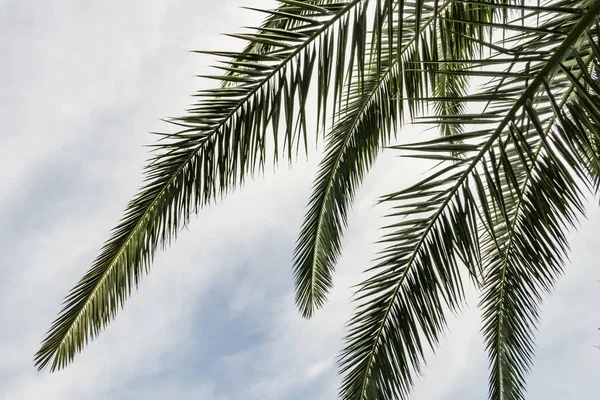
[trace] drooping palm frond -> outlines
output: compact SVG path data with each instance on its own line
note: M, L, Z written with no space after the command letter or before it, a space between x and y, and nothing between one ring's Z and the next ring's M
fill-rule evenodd
M402 54L408 53L408 49L414 50L415 31L420 33L416 23L423 11L410 6L409 10L394 10L393 2L387 1L375 10L378 29L372 33L377 43L372 43L371 56L366 59L365 66L361 68L361 79L357 79L344 91L334 126L326 138L325 158L321 162L307 211L294 254L294 269L296 292L296 302L302 314L308 317L325 302L326 296L332 285L332 273L340 250L341 232L347 218L347 211L357 185L368 168L372 164L381 145L387 141L402 114L403 101L397 101L398 94L402 91L398 65ZM399 21L404 21L403 29L399 29ZM401 50L397 55L396 42ZM380 110L386 110L385 116ZM432 12L431 6L427 11Z
M255 33L236 35L250 43L247 49L259 44L266 45L267 51L226 52L214 51L209 54L228 60L224 76L207 76L229 84L199 93L200 101L189 111L189 115L172 121L184 129L176 134L164 135L156 146L156 154L145 169L144 185L128 206L124 216L88 272L66 297L64 307L48 332L35 358L36 365L41 369L48 365L53 370L65 367L89 340L93 338L110 322L150 265L157 246L167 246L187 222L191 214L244 181L246 174L253 174L264 166L267 144L272 143L275 161L282 149L290 162L302 142L306 145L306 104L315 66L327 63L322 58L324 52L344 53L351 50L359 61L364 57L365 37L351 32L367 26L369 18L365 10L365 0L332 1L311 0L303 2L284 0L276 10L267 12L271 17L290 20L289 29L266 33L264 28L257 28ZM349 68L332 68L321 72L317 90L320 97L327 97L330 82L340 87ZM340 30L348 41L335 40L332 30Z
M567 238L568 229L575 226L579 217L584 213L585 187L592 188L595 172L589 168L589 161L598 156L591 153L590 134L597 134L597 130L582 129L575 126L576 121L590 121L600 116L600 109L582 106L576 98L583 96L588 101L598 97L599 92L589 92L587 88L599 84L587 75L596 45L589 37L587 41L572 49L560 66L568 77L566 90L552 90L547 82L544 87L545 104L535 109L530 105L525 106L519 122L510 127L510 136L498 148L498 160L487 160L487 169L495 171L494 176L481 177L480 187L486 189L479 194L487 206L488 228L483 248L485 270L481 306L483 310L483 331L491 361L490 399L523 399L525 395L525 375L532 365L534 352L534 332L543 295L551 292L554 282L562 274L564 259L569 248ZM595 114L589 119L573 118L577 113L591 111Z
M386 227L389 233L381 240L388 245L359 292L359 305L349 327L346 346L339 362L344 376L341 399L387 399L406 398L411 388L415 373L421 370L425 346L435 347L444 328L446 309L457 311L462 303L462 264L483 285L484 335L491 361L490 398L496 400L520 400L524 392L524 380L533 356L532 338L540 299L560 272L567 245L564 232L583 213L581 183L593 184L597 155L594 145L598 130L592 125L600 116L595 88L599 82L592 75L598 31L595 24L600 14L600 2L555 2L548 6L513 6L526 12L516 20L481 24L491 30L491 36L477 42L491 50L489 57L466 60L462 68L447 72L491 79L491 83L483 91L465 98L475 104L483 100L489 103L483 111L425 119L436 124L458 122L467 127L464 133L396 148L416 152L417 157L453 161L444 163L424 180L406 189L383 198L383 202L394 202L395 210L390 216L400 220ZM449 153L463 153L463 158L449 157ZM533 17L540 24L525 24Z
M464 109L464 96L467 90L468 76L446 73L444 64L456 69L472 56L479 44L475 41L483 35L482 25L453 22L459 20L484 23L491 21L499 6L492 3L462 3L448 0L443 2L425 1L414 3L402 2L394 6L387 1L375 11L380 28L374 32L371 47L375 54L365 67L364 79L357 79L344 96L345 101L340 104L340 112L326 142L325 156L319 167L294 255L294 268L296 288L296 301L303 315L309 316L324 303L328 292L332 285L332 274L341 250L341 240L347 221L347 214L356 191L383 146L394 136L402 121L406 103L408 113L413 116L422 111L425 101L431 91L436 114L444 118L455 115ZM460 133L460 124L441 124L444 135ZM441 21L450 20L451 29L439 27L449 23ZM463 37L470 37L475 40L467 40Z

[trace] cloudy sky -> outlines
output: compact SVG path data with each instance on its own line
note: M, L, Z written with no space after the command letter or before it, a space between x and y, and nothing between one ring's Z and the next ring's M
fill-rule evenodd
M382 209L371 207L377 196L415 179L416 166L387 153L382 157L357 197L330 301L311 321L302 320L294 309L290 260L318 157L313 151L309 162L299 162L291 171L285 166L249 184L216 207L204 210L168 252L158 254L153 270L111 326L69 368L58 373L36 372L32 357L60 306L63 297L84 273L138 185L150 132L168 129L158 118L179 115L191 101L190 94L207 84L193 76L205 72L212 59L187 52L194 49L231 48L232 42L221 34L259 21L260 17L238 6L271 6L271 0L109 0L98 2L79 0L0 0L0 119L4 123L0 143L0 400L140 399L334 399L339 383L334 363L342 342L344 323L352 311L350 286L359 282L361 270L369 265ZM598 268L600 211L591 203L589 217L572 237L573 252L566 277L558 284L555 295L546 301L538 338L537 362L529 381L529 400L563 399L594 400L600 397L600 351L592 347L600 342L600 272ZM450 331L415 390L414 400L452 399L479 400L486 398L487 363L480 337L475 297L470 311L450 323Z

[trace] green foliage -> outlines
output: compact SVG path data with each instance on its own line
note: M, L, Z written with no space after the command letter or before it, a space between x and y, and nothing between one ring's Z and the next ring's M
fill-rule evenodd
M425 363L425 348L435 348L444 332L447 312L459 312L464 303L463 289L468 280L481 292L482 330L490 362L489 399L517 400L525 397L525 378L533 363L535 331L541 303L563 272L568 249L567 233L584 213L584 198L600 188L600 0L558 0L543 4L514 0L418 0L414 2L386 0L280 0L261 26L234 36L246 42L243 52L208 52L221 59L222 76L206 76L221 83L216 89L202 91L187 116L172 120L182 131L160 137L146 171L144 186L129 204L122 219L91 268L70 293L34 360L39 368L62 369L112 319L151 264L156 247L169 245L192 215L261 170L270 155L277 162L282 154L290 164L308 143L307 116L316 115L320 126L316 138L326 145L293 257L297 307L308 318L326 302L354 194L381 150L387 148L407 156L435 160L438 166L418 183L383 196L379 202L392 206L381 241L385 246L357 293L357 305L339 361L342 379L341 400L402 399L409 397L414 379ZM411 144L390 145L402 125L411 122L433 123L440 128L440 138ZM482 85L471 93L471 80ZM316 97L315 108L306 100Z

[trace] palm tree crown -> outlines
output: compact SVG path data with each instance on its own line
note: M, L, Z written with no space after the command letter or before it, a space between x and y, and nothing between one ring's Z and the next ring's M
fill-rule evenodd
M144 185L131 202L92 266L70 293L34 359L38 368L62 369L108 324L147 271L157 248L167 246L195 213L264 169L267 158L293 160L312 138L306 120L318 116L317 140L324 140L325 148L293 257L297 307L308 318L326 302L354 194L379 153L385 148L408 156L434 160L437 165L419 182L407 188L396 188L379 199L391 208L381 240L385 245L357 292L357 310L348 325L346 343L338 361L342 380L339 396L342 400L407 399L415 377L424 365L424 349L436 346L445 328L447 313L458 312L464 303L463 287L469 282L481 292L482 330L490 362L489 399L516 400L525 397L525 378L534 358L534 334L541 302L563 272L568 244L566 235L585 211L584 196L597 193L600 182L600 0L552 0L545 3L517 0L281 0L275 9L266 11L263 25L233 36L246 43L241 52L217 51L207 52L220 59L220 75L205 77L220 82L216 88L199 92L198 101L184 117L170 120L180 128L177 133L161 135L145 171ZM427 123L439 126L439 138L410 144L396 144L395 137L404 123Z

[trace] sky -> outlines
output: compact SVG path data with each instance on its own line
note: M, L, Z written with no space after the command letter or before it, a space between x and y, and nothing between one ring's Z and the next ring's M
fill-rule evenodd
M353 311L351 286L360 282L362 271L370 265L384 208L372 207L378 196L405 186L425 172L418 165L385 151L356 197L335 278L335 287L326 306L310 320L303 320L294 308L291 263L293 246L301 224L319 154L312 150L309 159L265 173L215 206L203 210L168 251L158 253L151 272L112 324L65 370L52 374L35 370L32 358L68 291L85 272L139 184L151 132L169 129L159 118L181 115L192 100L190 95L208 84L194 75L207 72L212 58L188 52L199 49L235 49L236 43L222 34L259 22L262 17L239 6L271 7L270 0L107 0L99 3L80 0L0 0L0 118L4 126L0 139L0 400L144 399L335 399L340 380L334 363L342 344L345 323ZM594 400L600 397L600 351L592 347L600 342L600 273L598 269L600 210L592 200L587 218L571 236L572 252L565 277L558 283L554 294L545 301L538 334L536 363L528 379L528 400L565 399ZM475 400L486 399L487 361L481 337L476 295L469 309L449 323L449 330L436 354L431 356L412 398L418 400L456 399Z

